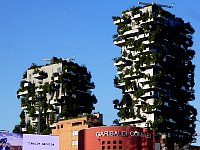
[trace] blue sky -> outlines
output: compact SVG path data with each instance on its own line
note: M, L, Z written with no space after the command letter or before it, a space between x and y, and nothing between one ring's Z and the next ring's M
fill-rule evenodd
M121 91L114 88L113 79L117 73L116 68L113 64L112 58L120 56L120 49L113 44L112 35L116 33L116 27L112 21L112 16L120 16L122 11L134 6L138 6L137 1L131 0L75 0L71 1L67 0L0 0L0 62L1 66L0 81L0 99L1 103L0 124L0 129L12 131L15 125L19 123L20 106L20 102L17 98L16 92L18 89L24 72L33 62L39 65L47 63L40 60L43 58L50 58L54 56L66 58L77 56L75 62L86 65L91 72L93 78L92 79L95 83L96 87L93 91L97 98L96 110L104 114L104 124L111 125L113 120L117 117L116 112L113 107L112 101L117 98L121 98ZM196 101L191 103L198 109L200 96L199 64L200 56L199 57L200 26L199 28L200 19L199 0L188 1L176 0L173 9L166 9L173 13L177 16L183 18L186 22L189 21L196 31L194 35L194 45L193 47L196 51L196 56L194 62L196 66L195 77L195 85ZM158 0L154 2L171 5L173 1L167 0ZM200 133L200 122L197 122L197 133ZM197 144L200 145L200 138L198 138ZM153 2L151 1L143 0L143 2ZM200 120L199 114L198 119Z

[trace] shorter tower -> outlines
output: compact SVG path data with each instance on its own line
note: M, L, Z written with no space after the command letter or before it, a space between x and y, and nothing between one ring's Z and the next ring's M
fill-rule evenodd
M94 82L91 81L91 74L84 65L81 66L75 63L70 60L53 57L50 62L51 63L41 66L34 64L25 72L18 91L17 92L18 97L21 101L21 107L22 111L20 116L21 120L20 125L21 131L27 133L34 133L38 130L38 133L47 134L51 132L49 129L55 127L55 123L56 123L60 120L76 117L80 115L87 114L91 114L94 109L94 104L96 104L97 100L95 96L91 90L95 88Z

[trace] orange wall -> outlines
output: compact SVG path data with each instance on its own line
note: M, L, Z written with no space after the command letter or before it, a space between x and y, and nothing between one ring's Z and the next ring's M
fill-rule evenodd
M77 141L78 144L78 135L73 135L73 131L77 131L77 132L82 129L88 128L88 124L86 124L87 118L88 117L83 117L85 118L80 118L68 120L61 121L57 123L56 129L53 129L52 131L52 135L58 135L59 137L59 150L78 150L78 145L72 145L72 141Z

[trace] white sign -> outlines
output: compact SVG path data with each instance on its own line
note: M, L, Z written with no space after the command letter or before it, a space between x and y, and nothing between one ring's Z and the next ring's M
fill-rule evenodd
M130 136L134 137L132 136L139 137L151 138L151 134L149 133L142 132L136 131L129 131L131 132L125 131L105 131L101 132L96 132L96 136L98 137L105 136Z
M59 150L59 136L42 135L28 134L23 134L23 150Z

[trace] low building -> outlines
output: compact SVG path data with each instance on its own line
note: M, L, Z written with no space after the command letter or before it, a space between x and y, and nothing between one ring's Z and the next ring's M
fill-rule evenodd
M104 126L100 127L96 127L85 129L79 131L78 142L79 140L78 146L78 150L153 150L157 149L156 146L154 135L153 131L146 128L142 128L129 126Z
M52 135L58 135L59 137L59 150L78 150L78 133L80 130L90 128L90 127L101 126L103 125L103 115L98 113L96 114L91 114L78 118L66 120L60 121L56 124L56 128L52 130Z

